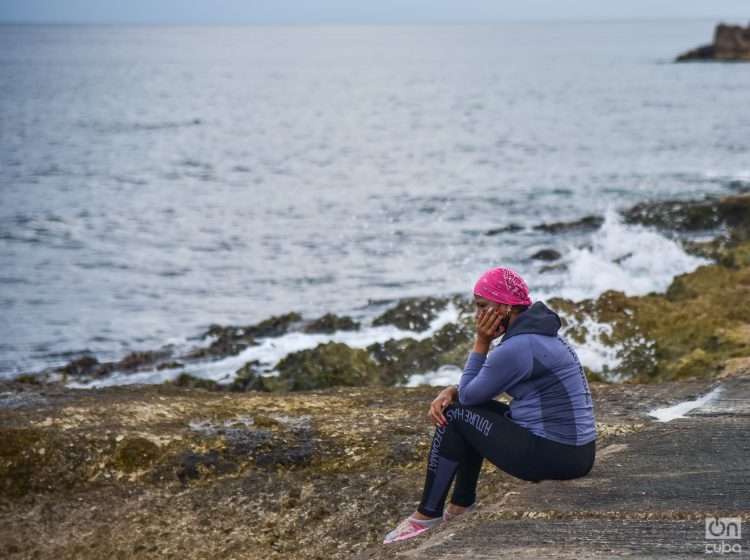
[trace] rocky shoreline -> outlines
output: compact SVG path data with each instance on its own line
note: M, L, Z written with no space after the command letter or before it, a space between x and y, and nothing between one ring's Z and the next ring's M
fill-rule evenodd
M750 355L748 282L750 277L750 194L741 194L695 200L671 200L639 204L622 212L623 222L656 228L679 241L687 252L712 262L675 278L665 293L633 296L610 290L593 299L580 301L552 298L547 302L564 317L564 334L581 346L593 340L610 355L609 363L599 370L588 368L590 379L604 381L634 381L667 380L693 376L710 377L736 359ZM400 336L357 347L333 340L286 354L272 368L253 359L240 364L230 379L219 381L186 372L186 366L199 371L220 359L240 355L243 351L290 334L358 332L362 326L351 317L329 314L310 320L293 311L250 325L212 325L200 336L203 344L178 353L171 346L131 353L118 362L100 362L93 356L82 356L61 367L22 375L15 380L31 384L70 383L83 387L117 373L127 376L150 371L172 371L170 384L221 391L240 392L251 390L281 393L341 386L394 386L404 384L410 376L446 366L462 367L473 340L473 309L468 297L406 298L393 303L372 320L372 326L397 328ZM544 225L562 235L580 228L599 228L604 220L594 215L573 222ZM550 249L538 252L546 254L544 267L565 268L559 254ZM439 314L453 308L455 319L431 329Z
M184 374L167 383L83 390L64 387L67 381L88 382L119 372L172 369L234 355L266 338L293 332L356 331L360 326L351 318L328 315L308 322L293 312L248 326L212 326L205 334L203 346L177 355L168 348L136 353L112 364L85 356L57 369L19 377L0 384L0 553L4 558L313 558L388 557L377 545L389 528L414 506L421 489L425 455L433 431L425 413L436 389L397 387L411 374L447 365L462 366L471 344L473 318L469 302L464 297L404 299L383 312L374 322L430 336L388 340L357 349L334 341L287 355L277 366L279 376L270 376L248 361L231 382L222 384ZM597 408L601 449L647 445L655 431L668 440L671 428L657 428L647 410L701 395L717 384L750 376L750 194L733 196L642 204L622 213L625 221L662 229L680 239L687 250L713 262L674 279L666 293L631 296L612 291L587 301L549 300L565 319L565 334L579 344L593 336L612 352L612 363L605 371L588 371ZM480 500L498 512L513 492L528 493L525 485L485 465L480 486ZM736 513L743 500L726 491L726 504L717 496L714 511ZM430 331L434 319L449 306L457 308L457 320ZM747 454L746 440L738 439L726 453ZM722 413L736 423L747 417L734 409ZM695 516L706 512L688 503L680 511ZM740 388L735 406L746 406L747 390ZM654 504L640 502L640 511L650 511ZM515 516L502 509L506 525ZM595 227L589 218L583 227Z

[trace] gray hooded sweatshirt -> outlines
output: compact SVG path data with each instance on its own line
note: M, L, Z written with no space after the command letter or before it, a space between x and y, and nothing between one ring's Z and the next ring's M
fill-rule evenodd
M465 366L459 385L459 403L468 406L481 404L504 392L511 396L510 419L537 435L563 444L583 445L596 439L596 429L591 395L585 374L575 351L558 333L561 324L559 316L541 302L536 302L518 316L503 337L502 342L486 354L471 352Z

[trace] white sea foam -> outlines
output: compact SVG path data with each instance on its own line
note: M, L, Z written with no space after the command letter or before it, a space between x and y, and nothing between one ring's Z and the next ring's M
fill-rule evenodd
M660 422L668 422L675 419L684 417L690 412L703 406L713 400L722 392L722 386L717 386L708 393L694 400L685 401L669 407L665 407L651 410L648 414Z
M624 224L620 216L612 209L606 213L604 225L592 235L590 246L571 249L564 258L567 270L562 279L557 295L575 300L597 297L606 290L619 290L631 296L665 291L675 276L688 272L710 261L686 254L679 243L660 234L652 229L637 225Z
M331 334L309 334L298 332L291 332L279 337L259 339L259 344L249 347L239 354L211 362L191 364L182 369L164 370L153 370L135 373L116 372L106 378L94 380L88 383L71 382L67 386L75 388L93 388L120 385L161 383L175 378L184 372L198 378L213 380L222 383L227 383L234 379L236 371L248 362L256 360L266 375L276 375L274 369L280 360L290 353L313 348L320 344L330 342L342 342L353 348L364 348L374 343L381 343L390 339L413 338L417 340L428 338L445 325L458 321L459 309L450 302L447 307L436 316L427 330L420 332L404 330L390 325L365 327L358 331L338 331Z
M584 343L576 345L576 352L582 365L597 373L605 373L609 370L616 370L621 364L620 352L623 348L621 344L610 345L604 342L605 338L612 335L612 326L606 323L600 323L588 317L579 325L586 330L586 337ZM567 317L568 321L572 323L572 318Z
M410 387L414 387L422 385L441 386L453 385L458 383L462 374L462 369L457 366L451 365L445 365L436 370L410 376L404 386Z

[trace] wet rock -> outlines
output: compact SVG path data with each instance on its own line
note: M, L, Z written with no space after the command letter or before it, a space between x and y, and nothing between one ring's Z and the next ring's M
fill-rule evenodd
M553 249L548 248L546 249L542 249L533 254L530 258L536 260L552 261L557 260L561 258L561 253Z
M466 324L450 324L444 326L431 337L421 340L417 340L410 338L389 340L383 343L374 343L366 348L381 368L381 379L384 384L389 385L404 383L410 375L431 371L445 365L452 365L463 366L473 337L473 330Z
M686 52L678 56L675 61L680 62L700 60L698 61L750 61L750 25L743 27L739 25L727 25L722 23L716 26L714 33L713 43Z
M562 272L566 271L568 267L565 263L557 263L540 267L539 271L540 273L555 272Z
M170 356L170 351L159 350L157 351L140 351L130 353L121 360L113 365L114 369L121 371L135 371L153 366L157 362Z
M103 377L108 375L116 369L113 362L100 363L97 358L90 356L83 356L83 357L73 360L66 365L56 370L65 377Z
M295 323L299 323L302 319L301 314L294 312L290 312L285 314L271 317L256 324L245 328L245 333L257 338L266 337L277 337L287 333Z
M291 353L280 361L276 368L279 372L278 380L284 383L285 388L291 391L306 390L336 386L360 386L378 384L380 380L380 374L378 366L370 357L366 350L349 348L346 344L330 342L325 344L321 344L312 349Z
M295 312L271 317L253 325L245 326L223 326L214 324L203 334L203 338L212 337L216 339L206 348L199 348L188 354L189 358L221 357L238 354L247 347L255 344L257 338L268 337L277 337L287 333L292 325L299 323L302 319L301 315Z
M308 333L318 333L331 334L337 331L349 331L358 330L360 327L359 323L346 316L340 316L329 313L309 323L303 328L303 332Z
M718 198L709 198L702 200L672 200L641 203L623 212L626 223L636 223L672 231L703 231L712 230L722 227L732 228L734 237L741 240L750 239L750 196L743 195Z
M157 365L156 369L159 371L167 369L175 369L179 368L184 367L184 364L180 362L176 361L167 361L169 362L164 362Z
M727 188L741 194L750 193L750 179L732 179L726 183Z
M518 224L512 223L503 227L491 229L485 232L485 235L492 236L504 233L513 233L521 231L525 229L524 227Z
M235 372L235 378L228 388L232 391L242 392L247 391L268 391L269 387L264 381L263 376L256 370L260 363L256 360L247 363Z
M579 233L592 232L598 230L604 222L604 218L600 216L588 215L578 220L567 222L557 222L546 224L541 224L534 227L534 230L555 234L572 233Z
M187 373L182 373L169 383L179 387L199 389L209 390L213 391L220 390L221 386L217 382L213 380L196 377Z
M426 298L407 298L400 300L396 306L387 310L379 316L373 322L373 326L388 325L393 325L401 329L416 331L423 331L428 329L431 323L437 316L439 312L445 309L448 303L448 299L444 298L424 297Z

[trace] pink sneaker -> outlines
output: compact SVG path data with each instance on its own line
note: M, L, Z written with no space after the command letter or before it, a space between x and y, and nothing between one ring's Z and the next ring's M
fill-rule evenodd
M443 521L449 521L461 515L475 511L476 507L476 502L467 507L463 512L455 514L449 513L447 507L445 509L443 513Z
M410 516L402 521L397 527L386 535L383 544L387 544L412 538L437 525L442 521L442 518L436 518L428 520L421 520L415 519Z

